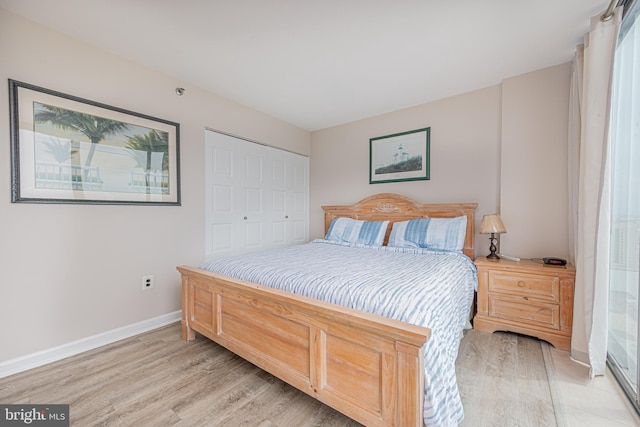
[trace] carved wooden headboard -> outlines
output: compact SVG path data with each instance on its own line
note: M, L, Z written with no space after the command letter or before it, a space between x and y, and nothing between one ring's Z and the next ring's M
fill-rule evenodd
M465 215L467 219L467 227L463 252L473 260L474 254L474 212L478 203L421 204L408 197L392 193L381 193L366 198L353 205L337 206L321 206L325 213L325 235L334 217L347 217L360 220L374 221L389 220L390 222L385 239L386 245L392 228L391 225L396 222L419 218L450 218Z

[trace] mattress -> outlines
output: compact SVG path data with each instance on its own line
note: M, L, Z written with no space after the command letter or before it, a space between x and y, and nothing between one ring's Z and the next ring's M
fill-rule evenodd
M460 252L435 251L421 248L405 248L342 243L319 239L305 244L209 261L199 267L224 275L347 307L430 328L433 334L425 345L425 387L424 420L426 426L455 426L462 421L464 414L456 380L455 363L462 333L467 324L469 311L477 285L477 274L474 263Z

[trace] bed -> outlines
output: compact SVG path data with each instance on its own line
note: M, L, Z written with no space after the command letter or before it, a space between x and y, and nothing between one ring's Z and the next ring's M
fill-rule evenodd
M401 195L386 193L369 197L353 205L323 207L325 214L325 232L329 233L337 218L348 218L363 222L389 221L389 225L380 236L382 247L320 240L293 248L280 249L290 258L297 252L315 266L316 283L306 295L296 289L279 289L236 277L233 264L225 274L198 267L183 266L177 267L182 276L182 339L192 340L198 332L286 382L350 417L368 426L398 426L453 425L460 421L461 405L452 411L437 406L438 393L456 394L455 371L451 374L450 370L455 361L459 337L435 352L430 346L442 339L428 325L411 323L398 316L385 317L377 313L379 304L372 304L363 311L356 301L360 294L350 291L335 292L328 300L317 299L314 293L332 273L330 269L322 270L324 261L316 258L316 248L327 248L334 258L346 261L347 254L367 252L379 257L420 257L412 250L387 247L394 224L420 218L464 218L464 235L461 241L461 254L437 250L438 260L451 259L466 265L477 286L474 267L470 260L473 256L474 220L475 203L422 204ZM464 312L454 316L458 330L449 334L461 333ZM449 324L448 314L440 312L433 319L436 324L444 318ZM473 296L473 288L463 299L469 310ZM425 376L426 366L435 365L437 371ZM378 302L389 300L382 290L378 292ZM446 370L435 363L441 359L448 359ZM371 261L371 271L387 260ZM432 379L438 374L446 377L443 383ZM255 260L268 255L256 254L250 257ZM220 267L217 260L205 267ZM439 302L434 304L444 310L450 309ZM372 277L359 287L369 287Z

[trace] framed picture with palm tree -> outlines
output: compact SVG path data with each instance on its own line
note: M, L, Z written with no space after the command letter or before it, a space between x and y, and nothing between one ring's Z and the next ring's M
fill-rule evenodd
M13 80L9 80L12 174L12 202L49 203L180 205L179 140L179 124Z

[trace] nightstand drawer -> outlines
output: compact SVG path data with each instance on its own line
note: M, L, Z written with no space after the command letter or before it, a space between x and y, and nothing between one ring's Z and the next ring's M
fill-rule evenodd
M522 274L515 272L497 271L493 270L489 272L489 292L496 292L515 295L520 295L558 302L560 291L560 282L558 277L529 274Z
M489 296L489 316L507 320L511 320L519 322L558 330L560 327L560 306L557 304L552 304L541 302L534 302L524 297L519 297L493 294Z

